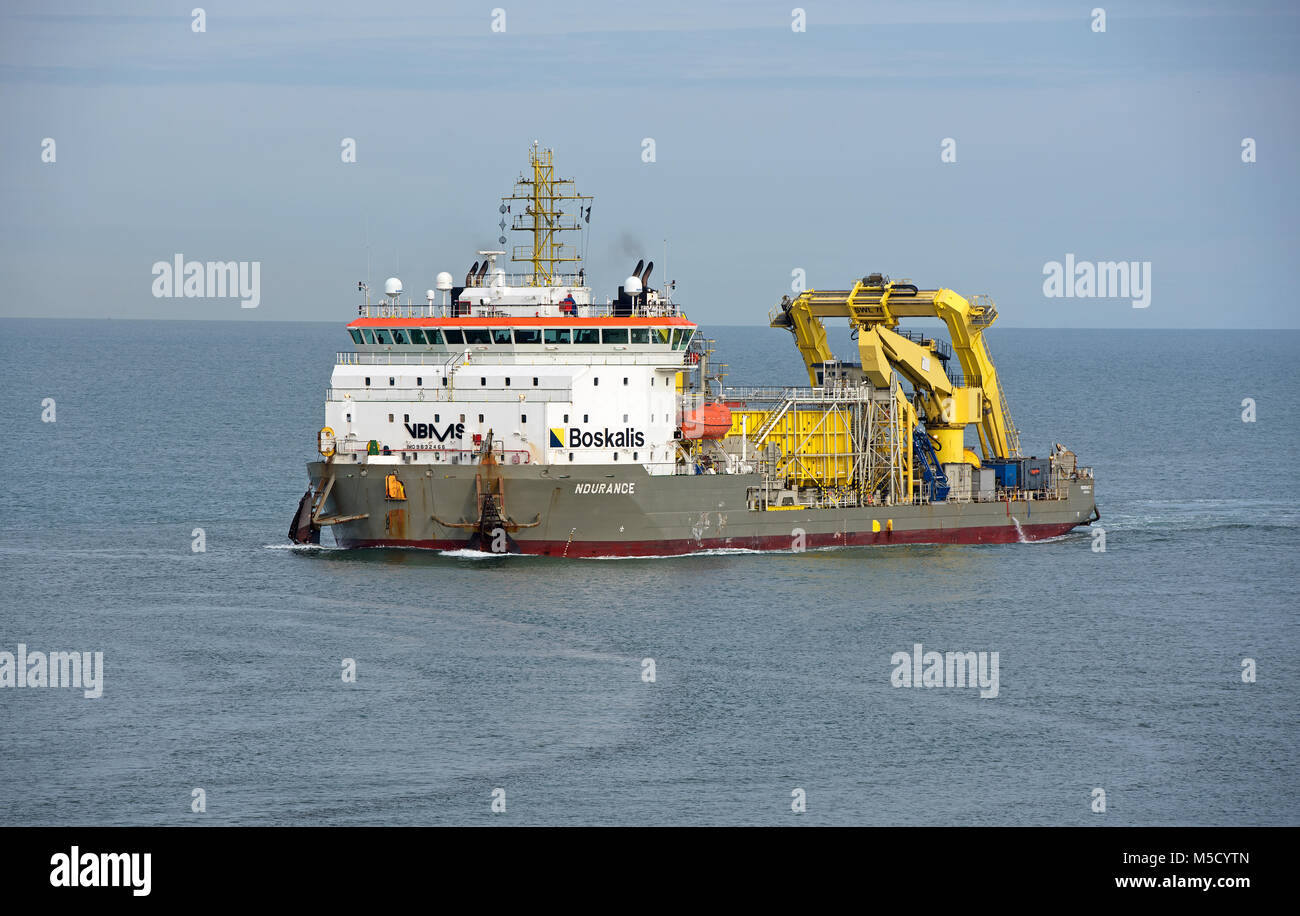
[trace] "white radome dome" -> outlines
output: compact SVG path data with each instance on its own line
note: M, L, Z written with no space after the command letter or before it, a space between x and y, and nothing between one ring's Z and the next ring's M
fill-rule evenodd
M426 300L431 303L435 300L436 294L434 290L428 289L426 292Z
M385 282L385 295L390 296L396 296L401 294L403 290L401 281L395 277L390 277Z
M642 291L642 283L639 277L635 276L629 276L625 281L624 288L626 293L630 295L639 295Z
M437 273L435 281L435 287L439 290L445 291L453 289L453 276L448 272L445 271Z

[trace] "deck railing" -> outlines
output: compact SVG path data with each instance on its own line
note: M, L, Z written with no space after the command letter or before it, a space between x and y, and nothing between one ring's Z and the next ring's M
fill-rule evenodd
M612 302L574 305L566 308L557 303L509 303L491 302L481 305L477 303L415 304L408 301L404 304L364 303L358 306L358 317L375 318L414 319L418 318L493 317L513 318L538 317L606 318L615 317L682 317L683 313L676 303L665 301L646 305L619 306Z

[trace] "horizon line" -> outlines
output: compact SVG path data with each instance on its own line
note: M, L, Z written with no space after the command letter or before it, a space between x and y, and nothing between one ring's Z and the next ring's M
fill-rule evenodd
M167 317L64 316L34 315L0 315L0 320L75 321L88 321L191 322L234 324L326 324L338 326L337 320L306 319L215 318ZM1023 330L1070 330L1081 331L1104 330L1129 331L1300 331L1300 326L1243 327L1239 326L1155 326L1139 327L1107 326L1101 327L1079 326L1037 326L1012 324L1001 326L1006 329ZM721 322L717 323L695 322L700 327L772 328L770 325ZM936 318L926 318L927 321L940 321Z

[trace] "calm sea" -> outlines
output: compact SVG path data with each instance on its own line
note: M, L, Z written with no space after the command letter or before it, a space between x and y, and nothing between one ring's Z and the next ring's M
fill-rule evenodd
M906 547L631 560L473 559L418 551L289 550L285 535L313 453L334 352L351 346L338 324L0 320L5 482L0 512L0 650L103 652L103 697L87 700L79 690L0 688L0 824L1271 824L1300 822L1300 651L1296 591L1300 520L1300 332L992 330L990 340L1026 453L1043 454L1059 440L1095 469L1107 551L1095 552L1087 531L1045 543L994 546ZM891 656L919 642L926 650L999 653L999 690L893 688ZM785 331L712 328L734 384L800 383L801 364ZM356 660L356 683L342 682L343 659ZM1105 789L1107 812L1092 812L1094 788ZM793 790L805 790L807 812L792 813ZM54 398L56 422L42 422L43 399ZM194 789L204 789L206 813L191 812ZM1242 422L1244 398L1254 399L1257 422ZM490 810L496 788L505 789L505 813ZM1256 682L1242 682L1243 659L1255 663ZM654 659L655 681L642 680L643 659ZM207 550L191 550L200 527Z

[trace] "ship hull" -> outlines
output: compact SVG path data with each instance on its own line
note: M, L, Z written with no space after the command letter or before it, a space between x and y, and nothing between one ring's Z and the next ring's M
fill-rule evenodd
M1060 536L1096 517L1092 478L1064 481L1061 498L835 508L749 509L748 492L762 483L755 475L652 476L641 467L571 466L562 468L522 465L491 469L501 482L505 515L519 527L507 527L511 552L564 557L663 556L726 549L766 551L878 545L1011 543ZM487 470L478 466L377 465L332 467L334 481L322 517L366 516L332 526L335 543L344 548L398 547L448 550L465 549L471 540L478 505L476 481ZM396 472L404 485L405 501L386 498L385 476ZM313 481L319 483L332 472L322 461L308 465Z

